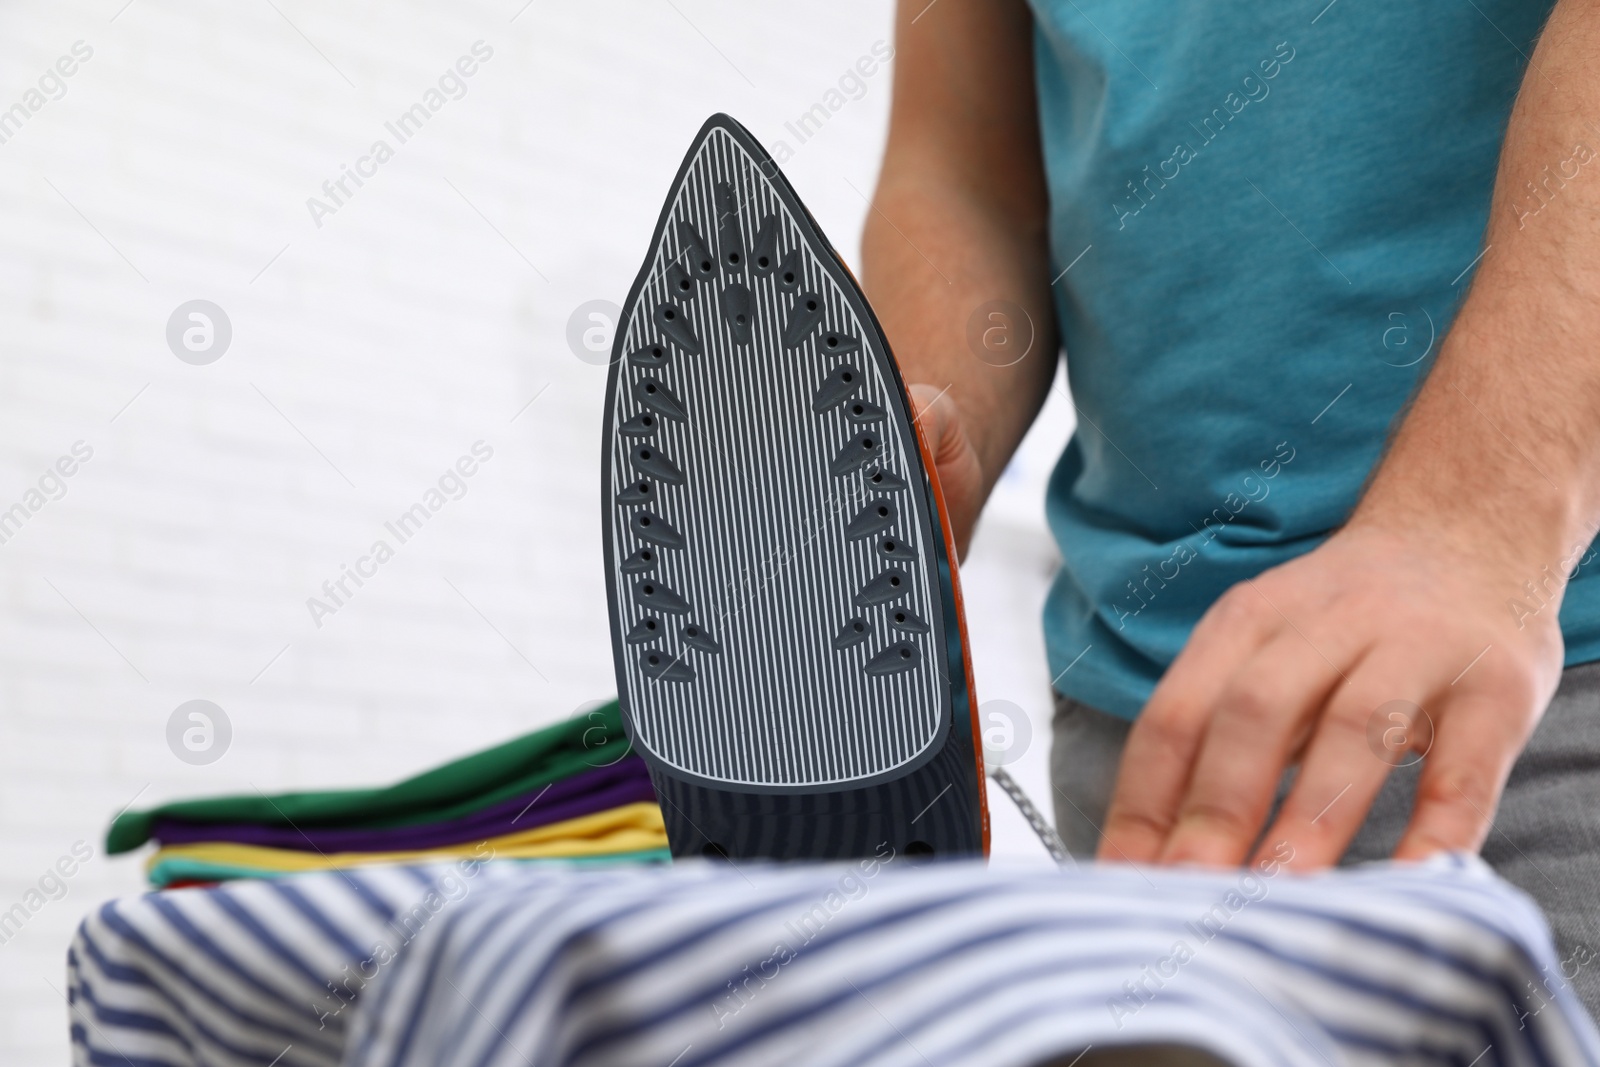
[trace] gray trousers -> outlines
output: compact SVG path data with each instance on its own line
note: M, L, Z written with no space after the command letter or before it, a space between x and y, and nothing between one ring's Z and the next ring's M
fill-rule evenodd
M1546 913L1566 978L1594 1017L1600 1018L1600 665L1599 661L1566 669L1550 706L1511 773L1482 856L1503 877L1533 897ZM1051 767L1058 833L1074 856L1091 856L1095 852L1131 723L1057 694ZM1421 764L1392 771L1343 862L1347 864L1386 858L1397 844L1408 821ZM1552 974L1547 981L1556 989L1564 975Z

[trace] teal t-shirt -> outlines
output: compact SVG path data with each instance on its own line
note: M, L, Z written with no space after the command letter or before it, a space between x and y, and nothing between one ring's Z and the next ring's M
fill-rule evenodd
M1079 424L1050 481L1046 511L1064 561L1043 613L1052 674L1057 690L1119 716L1135 716L1207 607L1232 585L1316 547L1349 514L1398 412L1435 357L1480 250L1503 133L1527 60L1552 3L1493 0L1440 4L1257 0L1163 4L1107 0L1033 0L1042 143L1050 193L1054 293ZM1569 664L1600 658L1600 564L1584 552L1561 612Z

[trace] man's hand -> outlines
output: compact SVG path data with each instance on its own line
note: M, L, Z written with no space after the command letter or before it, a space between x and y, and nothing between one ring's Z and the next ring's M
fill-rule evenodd
M918 426L934 461L941 490L953 529L951 533L960 557L965 558L985 494L984 474L976 451L963 426L960 412L946 391L926 384L913 384L908 387Z
M1523 575L1503 552L1480 558L1447 543L1358 524L1339 533L1317 550L1233 588L1206 614L1140 716L1130 736L1106 826L1101 859L1231 865L1249 860L1285 767L1298 761L1300 772L1260 850L1289 841L1297 868L1336 863L1356 833L1391 767L1427 751L1412 821L1395 855L1415 859L1443 849L1476 849L1485 837L1507 774L1559 681L1563 648L1554 604L1517 624L1504 593L1541 576L1537 566Z

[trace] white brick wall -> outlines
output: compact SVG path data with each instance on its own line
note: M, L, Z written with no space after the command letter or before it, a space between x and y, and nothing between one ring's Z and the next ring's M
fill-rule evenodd
M665 0L419 4L34 0L0 7L0 109L21 101L79 40L93 53L0 149L0 510L11 507L80 439L94 455L0 550L0 911L19 901L79 839L95 853L0 951L0 1062L54 1065L65 1058L63 951L77 918L99 899L140 889L138 861L99 855L104 825L121 806L198 793L380 782L566 715L613 690L603 604L596 483L603 370L577 360L564 342L568 314L586 299L624 297L683 149L708 112L724 109L795 152L785 168L824 227L852 258L881 148L890 77L882 71L802 146L784 129L890 30L887 3L844 0L818 5ZM1052 557L1041 535L1037 488L1066 423L1053 416L982 533L968 579L980 685L1035 714L1036 744L1018 771L1048 811L1044 769L1048 715L1036 619ZM452 501L319 630L304 605L478 439L495 452ZM232 720L233 745L219 763L190 767L166 748L167 717L192 698L215 700ZM196 297L220 304L233 324L231 348L210 366L183 364L165 346L167 316ZM494 53L415 137L400 145L383 129L481 39ZM397 151L336 213L314 226L305 202L383 136ZM1040 855L997 795L997 855Z

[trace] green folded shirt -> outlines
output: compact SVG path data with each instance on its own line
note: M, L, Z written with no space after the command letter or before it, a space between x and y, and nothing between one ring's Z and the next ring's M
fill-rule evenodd
M630 750L616 701L600 708L433 769L387 787L294 793L271 796L256 794L171 802L145 811L129 811L117 817L107 833L107 854L129 852L149 840L155 819L163 817L198 823L253 823L265 825L306 827L331 825L373 828L412 825L461 817L511 797L622 758Z

